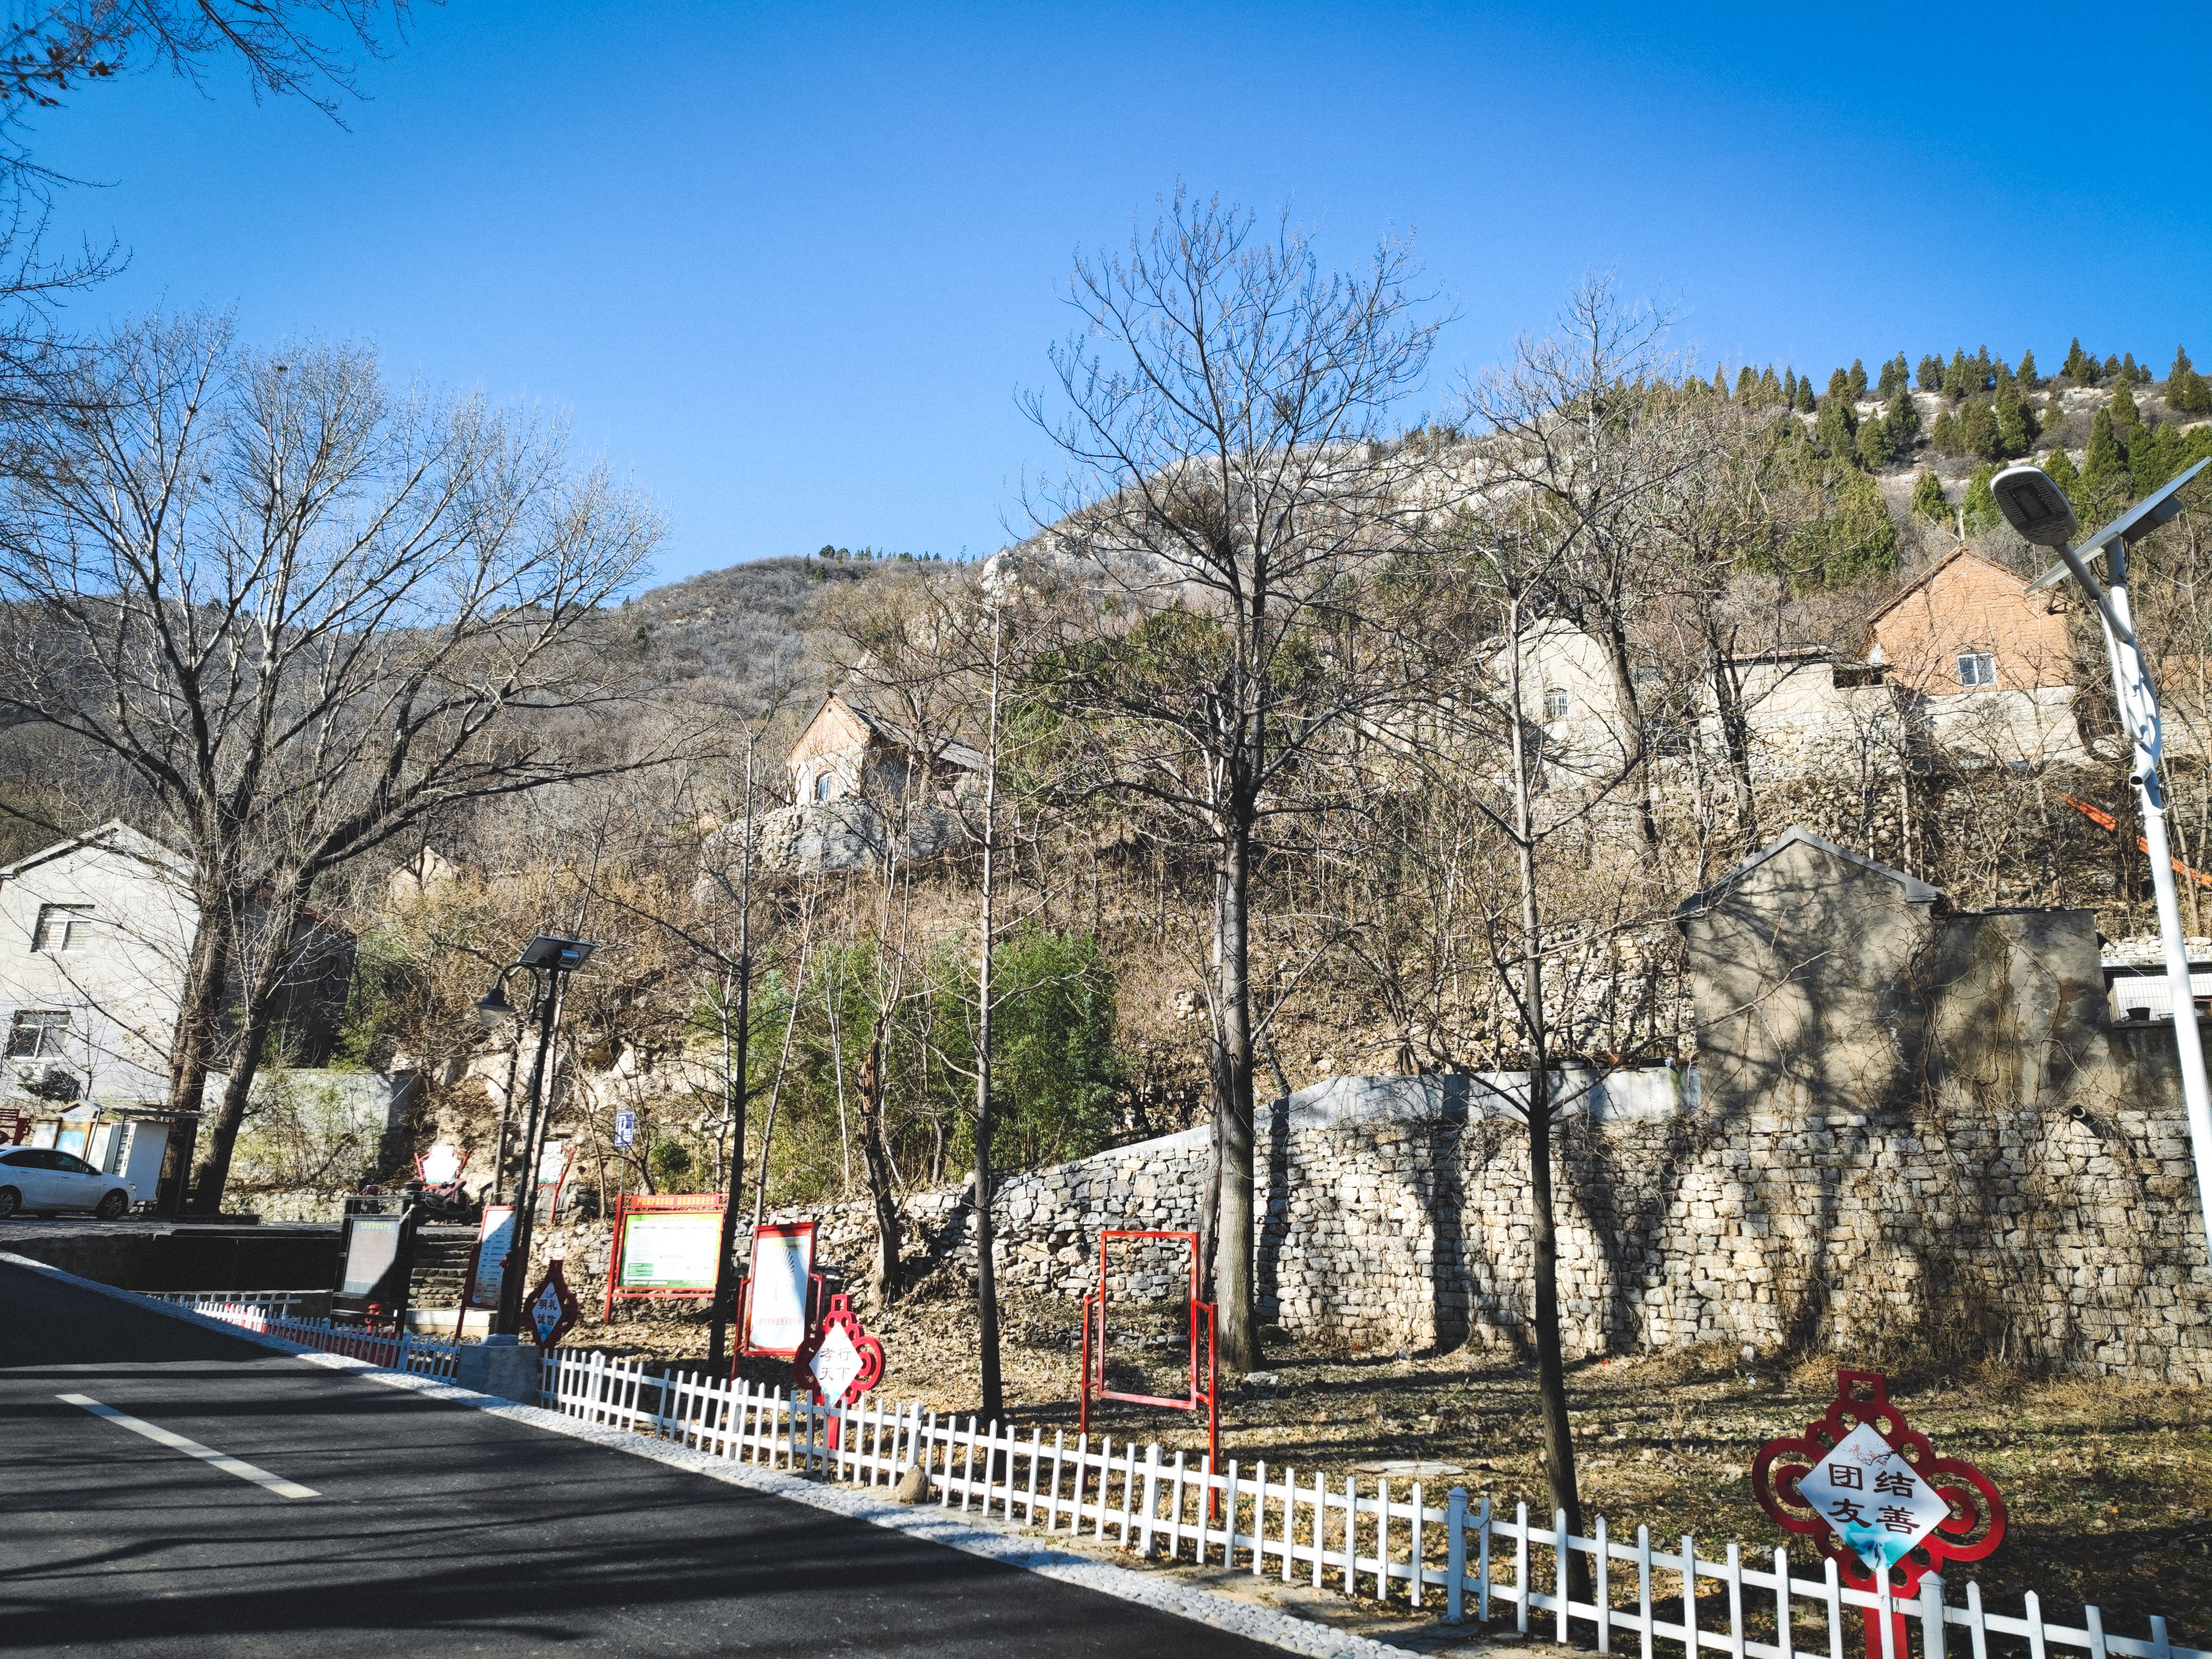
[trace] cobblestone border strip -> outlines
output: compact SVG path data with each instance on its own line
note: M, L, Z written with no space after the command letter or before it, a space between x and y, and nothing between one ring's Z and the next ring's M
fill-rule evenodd
M545 1408L524 1406L433 1378L380 1368L356 1358L331 1354L79 1276L33 1260L0 1250L0 1263L33 1271L88 1291L368 1381L410 1391L768 1495L881 1527L1167 1613L1312 1659L1407 1659L1407 1650L1155 1574L1112 1565L1053 1547L933 1506L904 1506L852 1489L710 1456L704 1452L588 1424Z

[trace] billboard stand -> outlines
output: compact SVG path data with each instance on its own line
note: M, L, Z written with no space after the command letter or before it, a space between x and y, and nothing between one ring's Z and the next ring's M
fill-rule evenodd
M355 1318L368 1325L404 1324L410 1290L418 1208L399 1198L382 1195L358 1195L346 1197L337 1257L339 1265L331 1302L332 1318Z
M618 1201L602 1314L604 1323L617 1300L713 1297L724 1194L626 1194Z

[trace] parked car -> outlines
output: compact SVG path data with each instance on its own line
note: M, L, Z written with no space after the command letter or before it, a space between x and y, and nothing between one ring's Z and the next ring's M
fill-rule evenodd
M65 1210L89 1211L101 1219L112 1220L126 1216L136 1200L135 1189L121 1177L102 1172L81 1158L58 1150L18 1146L0 1152L0 1219L26 1212L51 1213Z

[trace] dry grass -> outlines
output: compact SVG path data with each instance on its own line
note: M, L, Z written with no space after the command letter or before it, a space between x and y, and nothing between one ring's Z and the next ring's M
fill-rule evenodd
M2174 1641L2212 1647L2212 1394L2200 1389L2039 1379L1999 1369L1949 1373L1893 1370L1892 1396L1944 1455L1974 1462L1993 1478L2010 1512L2008 1539L1990 1560L1952 1570L1951 1582L1977 1577L1993 1611L2016 1612L2024 1590L2039 1591L2047 1616L2073 1623L2083 1601L2103 1608L2107 1630L2147 1635L2146 1615L2166 1615ZM1802 1562L1811 1552L1771 1522L1753 1501L1747 1468L1758 1445L1817 1416L1833 1394L1833 1362L1745 1364L1733 1350L1712 1347L1574 1367L1570 1389L1583 1502L1622 1538L1645 1524L1663 1547L1689 1532L1716 1554L1730 1540L1759 1553L1787 1542ZM1223 1455L1336 1478L1388 1460L1456 1464L1458 1482L1507 1509L1524 1499L1540 1515L1549 1501L1539 1461L1534 1364L1473 1350L1421 1358L1355 1354L1287 1340L1270 1344L1264 1364L1281 1386L1224 1389ZM867 1320L890 1354L884 1395L964 1417L975 1407L972 1306L947 1279ZM1073 1431L1079 1364L1076 1311L1066 1304L1011 1294L1004 1299L1007 1413L1019 1426ZM1195 1451L1203 1448L1203 1424L1175 1412L1112 1405L1100 1420L1104 1431ZM704 1349L696 1323L579 1329L571 1343L677 1356ZM1128 1333L1158 1345L1137 1349L1158 1380L1184 1364L1172 1318L1132 1310ZM749 1361L747 1375L787 1383L788 1368Z

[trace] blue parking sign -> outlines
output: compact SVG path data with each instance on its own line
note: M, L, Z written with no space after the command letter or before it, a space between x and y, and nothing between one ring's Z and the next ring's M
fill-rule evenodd
M614 1117L614 1145L617 1150L627 1150L635 1143L637 1113L633 1109L622 1109L617 1111Z

